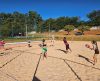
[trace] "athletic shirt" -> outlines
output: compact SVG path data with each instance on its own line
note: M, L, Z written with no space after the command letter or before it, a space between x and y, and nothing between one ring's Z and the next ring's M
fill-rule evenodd
M68 45L68 41L67 43L66 39L63 39L64 44Z
M48 45L44 42L42 42L42 46L45 47Z
M93 46L94 50L98 49L97 45L95 44L93 44Z
M95 52L95 54L99 54L99 50L97 45L95 44L93 44L93 48Z
M0 46L2 46L6 43L5 42L0 41Z

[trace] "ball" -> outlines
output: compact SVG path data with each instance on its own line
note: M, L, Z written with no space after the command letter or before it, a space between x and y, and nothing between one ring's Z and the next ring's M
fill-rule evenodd
M39 44L40 47L42 47L42 44Z
M89 44L85 44L85 47L90 48L90 45Z

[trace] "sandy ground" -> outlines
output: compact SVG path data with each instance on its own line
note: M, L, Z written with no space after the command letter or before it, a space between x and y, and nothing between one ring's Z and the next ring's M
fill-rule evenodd
M47 42L48 46L48 58L43 60L42 54L41 56L40 52L41 54L41 49L38 45L42 42L33 42L31 48L28 48L27 45L23 44L17 45L8 45L5 47L13 47L13 49L11 50L7 50L4 54L0 54L0 81L100 81L100 55L97 56L98 60L98 62L93 67L93 65L88 59L92 60L92 57L94 53L95 52L85 47L85 44L91 44L91 42L77 41L69 41L70 46L72 50L72 52L64 53L65 47L62 41L57 41L55 42L55 46L50 46L50 41ZM98 42L99 50L100 48L100 42Z

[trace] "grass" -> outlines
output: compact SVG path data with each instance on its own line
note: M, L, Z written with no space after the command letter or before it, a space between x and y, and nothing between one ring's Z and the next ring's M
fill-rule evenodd
M87 31L84 32L85 35L75 36L74 34L75 32L74 31L70 32L70 35L65 35L68 34L64 31L59 32L55 32L47 33L49 32L41 33L37 33L33 35L29 35L31 36L27 38L5 38L3 39L7 42L24 42L30 40L34 41L39 40L46 39L46 40L50 39L50 36L48 35L55 35L55 39L58 40L63 40L63 37L66 37L68 41L89 41L93 40L100 41L100 32L100 28L99 30L95 30ZM99 34L99 35L97 35L95 34Z
M68 35L64 37L68 38L67 39L67 40L72 41L89 41L93 40L100 41L100 36L94 35L82 35L78 36L72 35ZM58 40L62 40L64 36L58 36L55 38Z
M100 41L100 35L82 35L78 36L72 35L55 35L55 39L58 40L63 40L63 37L66 37L68 41L89 41L93 40ZM41 34L38 34L34 35L34 37L24 38L4 38L5 42L25 42L29 40L36 41L44 39L43 38L47 40L52 39L46 34L47 35L43 34L45 35Z

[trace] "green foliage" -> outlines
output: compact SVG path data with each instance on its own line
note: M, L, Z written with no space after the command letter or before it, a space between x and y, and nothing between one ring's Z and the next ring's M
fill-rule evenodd
M54 30L57 31L63 29L65 29L63 28L67 25L72 25L77 26L79 18L77 17L60 17L56 19L54 19L50 18L45 21L44 22L43 27L44 31L49 31L49 26L50 28L50 30Z
M81 26L78 27L78 28L82 33L84 36L84 31L86 31L90 30L90 26L81 25Z
M67 30L69 36L69 32L73 30L74 30L74 26L72 25L66 25L64 28L66 32Z
M90 26L100 26L100 10L95 10L97 11L93 11L86 16L90 19L87 21L81 21L79 17L69 17L65 16L56 18L57 19L50 18L46 20L43 20L41 16L37 12L33 11L29 11L29 12L24 14L16 11L12 13L0 13L0 37L1 35L5 37L8 36L12 37L14 36L18 36L20 32L22 34L20 35L25 35L26 30L26 26L28 31L29 32L33 31L40 32L48 32L53 30L54 31L58 31L62 29L68 30L66 31L69 32L74 29L73 28L73 27L78 28L82 31L82 33L90 28Z
M37 31L40 31L42 19L40 15L37 13L33 11L30 11L27 13L26 14L20 13L16 11L17 12L11 13L0 13L0 32L2 36L18 36L20 32L22 34L20 35L25 35L26 29L26 24L27 26L28 32L35 31L33 30Z
M100 26L100 10L95 10L93 11L86 16L89 18L89 20L88 24L92 26Z
M72 25L66 25L64 28L65 30L70 32L70 31L74 30L74 26Z

